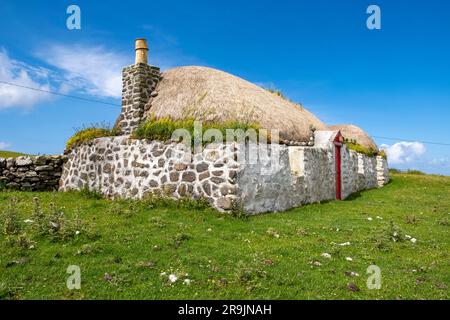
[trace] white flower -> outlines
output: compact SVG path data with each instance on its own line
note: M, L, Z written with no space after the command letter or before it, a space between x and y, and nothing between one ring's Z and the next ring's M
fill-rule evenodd
M77 230L75 233L75 235L79 235L80 233L81 232Z
M161 274L160 272L160 276L165 276L166 274L166 272L162 272Z
M212 232L212 229L210 228L207 229L208 232Z
M338 245L342 246L349 246L350 244L350 242L345 242Z
M169 281L172 283L176 282L178 279L178 277L176 275L172 274L170 274L169 277Z
M183 282L184 284L189 285L191 284L191 280L189 279L185 279Z
M405 238L409 240L409 239L413 238L411 236L407 235L405 235Z
M349 257L344 258L348 261L350 261L350 262L354 260L350 257Z
M381 219L382 221L383 218L379 216L376 216L377 219Z
M315 261L314 260L313 265L317 266L321 266L322 265L319 261Z
M417 239L416 238L412 238L409 240L413 243L416 243Z
M331 254L327 253L322 253L321 255L322 257L330 259L331 258Z
M370 217L367 218L368 221L372 221L374 219Z
M352 271L350 274L352 277L357 277L360 275L357 273Z
M34 221L29 219L27 219L23 221L25 222L23 223L33 223Z

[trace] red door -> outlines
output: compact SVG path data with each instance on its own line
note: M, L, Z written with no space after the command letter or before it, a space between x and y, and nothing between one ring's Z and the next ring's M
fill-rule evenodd
M342 199L341 192L341 184L342 186L341 179L341 145L336 145L335 143L335 163L336 169L335 167L336 175L336 198L337 200L341 200Z
M335 150L335 159L336 185L336 199L341 201L342 197L341 191L342 187L341 166L341 151L342 143L344 139L341 133L339 131L333 142L334 142Z

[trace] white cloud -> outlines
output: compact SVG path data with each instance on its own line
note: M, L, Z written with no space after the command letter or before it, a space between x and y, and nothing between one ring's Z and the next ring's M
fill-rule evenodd
M4 150L9 148L11 147L11 143L10 145L9 143L0 141L0 150Z
M43 90L49 90L50 88L48 81L49 69L33 67L23 62L17 60L11 59L4 48L0 48L0 81L3 81L29 87L31 87ZM15 107L29 108L35 104L50 99L49 94L43 92L35 91L15 86L0 83L0 109Z
M426 149L422 143L416 142L407 142L403 141L390 146L385 144L381 145L381 149L385 150L387 154L389 163L392 164L403 164L410 163L416 160L425 153Z
M91 47L80 45L69 46L56 44L58 45L52 45L43 51L39 52L39 56L48 64L59 69L62 77L60 91L66 93L75 90L81 91L91 95L105 97L120 98L122 82L121 77L121 72L122 68L130 63L129 59L122 55L114 52L107 51L101 47Z

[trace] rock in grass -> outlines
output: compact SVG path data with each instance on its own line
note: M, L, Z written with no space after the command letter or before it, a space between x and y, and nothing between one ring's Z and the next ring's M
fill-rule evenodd
M355 285L356 284L350 282L349 284L348 282L347 289L353 292L358 292L360 291L359 287Z

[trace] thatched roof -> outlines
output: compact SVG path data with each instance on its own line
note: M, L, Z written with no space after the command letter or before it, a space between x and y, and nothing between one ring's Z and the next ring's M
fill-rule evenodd
M338 130L341 132L345 139L354 140L359 144L365 147L373 150L378 151L378 148L376 144L368 134L362 129L354 125L348 124L342 124L338 125L330 126L328 128L331 130Z
M166 71L156 89L158 95L151 100L146 116L169 117L175 119L192 118L205 121L237 121L257 123L264 129L280 129L280 138L284 140L307 141L312 135L311 128L324 131L327 127L311 113L302 107L278 96L258 86L233 75L212 68L191 66L176 68Z

